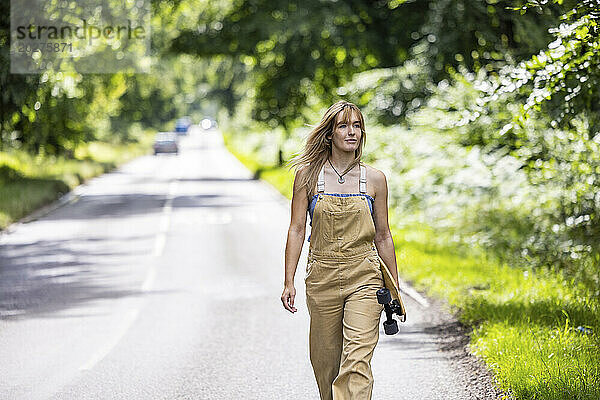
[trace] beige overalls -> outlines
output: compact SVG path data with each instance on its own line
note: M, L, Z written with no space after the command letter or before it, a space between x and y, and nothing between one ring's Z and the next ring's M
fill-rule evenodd
M305 282L307 303L310 319L309 347L311 361L322 400L361 400L372 399L373 378L370 364L374 349L379 339L379 322L383 307L377 302L376 291L384 286L379 257L374 242L375 228L366 193L366 169L361 163L360 170L359 193L347 194L324 193L324 169L320 170L317 188L317 198L312 217L312 227Z

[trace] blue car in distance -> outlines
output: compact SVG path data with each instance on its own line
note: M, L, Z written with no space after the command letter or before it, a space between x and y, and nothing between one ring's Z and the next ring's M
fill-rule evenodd
M175 127L175 132L179 135L187 135L189 129L191 125L191 120L188 116L177 119Z

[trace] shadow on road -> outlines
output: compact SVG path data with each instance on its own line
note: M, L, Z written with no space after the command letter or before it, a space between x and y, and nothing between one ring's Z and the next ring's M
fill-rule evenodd
M127 185L115 185L111 191L121 186L129 186L129 192L89 194L82 194L75 202L60 208L32 223L48 223L48 227L31 227L44 231L36 233L33 239L27 239L28 232L0 244L0 320L34 317L62 317L61 312L69 310L75 314L82 305L104 300L148 295L141 288L149 262L157 262L150 256L160 227L158 215L162 214L167 198L167 193L131 193L131 181ZM209 177L194 179L184 178L179 181L232 182L237 189L218 192L174 196L171 204L172 208L218 209L245 206L265 199L247 197L243 183L255 184L251 178L246 179ZM77 226L85 226L70 233L62 232L52 235L58 229L68 229L71 220L77 220ZM135 228L139 232L148 232L141 235L133 234Z
M123 274L129 267L118 261L119 257L131 256L131 254L110 250L111 238L91 237L74 240L45 240L22 244L0 245L0 320L20 319L27 317L47 317L58 312L79 307L83 304L105 299L115 299L134 296L145 296L149 293L129 288L119 282ZM119 240L139 240L145 237L123 237Z

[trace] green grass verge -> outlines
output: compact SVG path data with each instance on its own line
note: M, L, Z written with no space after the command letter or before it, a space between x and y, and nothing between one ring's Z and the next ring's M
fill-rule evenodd
M288 198L291 198L293 191L293 187L294 171L275 165L260 162L256 155L239 150L239 146L235 142L233 135L227 133L223 133L224 143L228 150L251 171L254 173L256 178L262 179L270 183L284 195Z
M440 246L434 238L436 233L424 226L399 228L392 226L400 275L416 287L432 296L446 300L464 324L472 328L470 344L470 352L483 358L496 377L500 387L518 399L564 400L569 399L600 400L600 342L597 334L600 328L600 311L598 299L592 298L583 287L572 281L567 282L559 275L549 272L524 271L487 258L485 254L477 249L466 251L452 245ZM292 190L293 172L258 162L253 154L243 152L225 135L225 143L229 150L252 171L264 171L258 175L272 184L290 199Z
M4 229L10 224L22 218L37 209L50 203L88 179L108 171L120 164L151 151L152 135L148 134L141 137L139 142L127 144L112 144L97 142L92 142L81 145L76 149L73 160L63 157L37 157L23 151L15 150L0 153L0 229Z
M600 399L600 345L597 334L600 323L598 300L590 297L585 289L550 272L536 272L513 268L486 258L484 254L475 249L469 255L452 247L431 246L427 237L435 233L421 228L405 228L396 232L395 239L400 274L420 289L433 296L445 299L456 310L461 321L472 328L470 348L473 353L482 357L495 373L501 387L511 392L519 399ZM586 334L579 330L579 326L591 329L595 334Z

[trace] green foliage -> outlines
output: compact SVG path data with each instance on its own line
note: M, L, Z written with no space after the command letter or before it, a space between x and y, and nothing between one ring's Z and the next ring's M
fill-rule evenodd
M568 10L562 14L560 25L549 29L555 39L536 55L514 67L507 67L502 73L501 84L494 93L501 93L519 91L521 95L526 97L521 112L515 120L521 123L530 116L532 112L542 111L551 117L553 126L569 127L570 120L583 116L590 125L589 129L592 136L600 132L600 92L598 88L600 81L600 28L599 24L600 12L600 3L593 0L584 0L566 5ZM536 1L527 3L529 8L544 10L551 6L546 2L541 3ZM561 5L564 1L554 0Z
M0 184L3 184L7 182L21 180L24 176L17 170L8 165L4 164L0 166Z
M506 262L523 267L550 267L559 270L597 290L600 277L598 263L599 247L595 239L600 231L598 220L598 188L596 184L600 170L600 143L589 139L588 126L583 119L572 120L571 129L552 128L548 117L537 111L521 124L513 124L513 116L520 111L516 93L506 93L492 101L480 101L496 80L481 71L478 75L465 73L456 76L453 84L440 84L425 106L408 119L413 130L404 132L397 129L384 133L375 149L382 158L392 158L394 153L402 156L394 163L387 163L394 172L393 187L401 190L395 196L401 209L409 215L422 209L424 218L437 227L445 229L465 243L477 243L489 249Z
M36 154L72 157L75 149L82 143L97 140L113 143L125 143L137 140L135 135L131 135L131 126L136 123L144 129L151 127L157 130L171 130L175 118L195 113L197 120L210 101L204 99L210 85L217 80L202 73L206 64L186 57L165 58L155 64L151 74L116 73L112 74L81 74L67 69L57 73L49 70L27 75L10 74L9 44L10 2L3 2L0 6L0 83L2 94L0 98L0 150L20 149ZM167 46L174 31L165 32L160 29L164 25L174 25L181 21L194 5L195 1L157 1L153 1L154 11L152 22L152 29L156 43ZM154 50L160 52L161 46Z
M363 112L369 115L373 119L385 125L397 124L403 118L421 107L423 103L432 93L433 84L431 77L427 72L426 65L422 57L404 62L403 66L392 68L374 69L354 75L352 81L346 84L344 89L348 91L350 100L359 106Z
M210 8L200 14L197 25L182 32L172 43L172 50L207 57L228 57L232 64L219 74L225 82L249 81L251 86L239 91L233 83L226 88L227 92L244 94L252 99L253 119L268 123L272 128L281 125L289 132L303 120L306 109L318 103L330 103L350 92L345 86L355 74L378 68L394 68L412 59L418 59L419 80L406 90L393 91L406 83L393 76L379 82L386 88L363 99L366 104L372 97L383 98L376 106L383 114L382 122L392 123L412 105L422 104L427 93L423 83L439 81L447 75L447 68L464 64L475 69L487 64L491 68L508 57L520 58L534 54L546 41L545 23L556 20L552 10L523 17L507 9L508 1L467 2L463 0L425 1L356 1L331 3L318 0L285 3L262 0L241 0L220 8ZM244 96L230 95L229 108Z
M599 212L600 134L598 130L598 74L599 70L597 23L599 12L598 4L586 1L569 6L560 26L552 31L556 38L545 50L516 66L508 65L502 68L497 76L480 69L476 75L461 68L461 74L453 73L454 84L437 85L425 108L411 118L412 123L437 128L466 148L479 148L488 168L498 168L500 160L511 157L526 178L526 183L510 194L497 190L492 191L488 200L465 212L460 235L473 238L495 250L498 255L518 265L551 266L596 289L600 282L600 248L596 239L600 233Z

